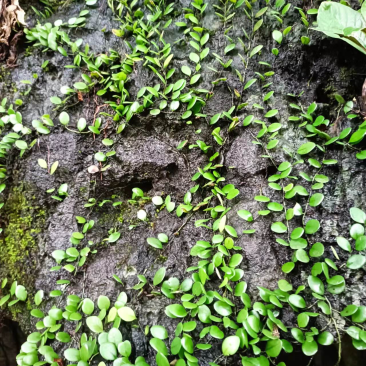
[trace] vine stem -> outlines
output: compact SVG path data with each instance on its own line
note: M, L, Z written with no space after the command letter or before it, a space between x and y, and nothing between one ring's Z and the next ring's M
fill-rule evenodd
M193 215L193 212L186 220L178 229L174 234L176 236L178 236L180 232L189 221Z
M307 211L309 205L310 199L312 195L313 189L311 188L308 200L307 201L304 212L302 220L302 225L305 226L305 219ZM324 166L323 163L316 173L313 178L311 182L312 186L314 183L315 176L319 174L322 169L323 169ZM323 161L325 156L325 154L323 157Z
M340 364L342 351L341 342L341 337L339 332L338 327L335 320L333 316L333 310L330 302L326 296L325 298L329 306L331 311L330 316L335 328L337 334L338 342L338 358L337 363L333 366L337 366Z
M283 182L281 178L281 185L283 194L282 198L285 214L287 231L288 241L290 241L290 230L288 221L286 217L287 215L287 208L285 200L285 196ZM268 156L274 167L278 170L277 164L275 162L265 146L257 139L252 132L250 132L251 136L260 144Z
M249 39L249 44L247 50L245 62L245 68L243 74L243 89L236 107L242 102L245 85L246 76L249 64L249 61L250 59L248 55L250 51L254 37L254 32L253 34L254 28L254 15L252 10L251 15L251 31Z

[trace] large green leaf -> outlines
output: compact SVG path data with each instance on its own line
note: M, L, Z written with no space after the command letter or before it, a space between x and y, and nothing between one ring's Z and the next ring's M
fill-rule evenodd
M318 26L315 30L320 31L331 37L342 39L356 48L360 51L366 54L366 36L362 29L366 28L366 20L365 15L366 11L364 5L361 13L354 10L352 8L345 5L334 2L325 1L321 3L320 7L319 7L317 20Z

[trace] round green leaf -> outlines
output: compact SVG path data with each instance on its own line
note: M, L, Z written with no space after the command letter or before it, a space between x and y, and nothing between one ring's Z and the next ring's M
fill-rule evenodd
M238 351L240 344L240 338L237 336L230 336L226 338L225 338L222 344L222 352L224 356L229 356L233 355Z
M168 338L168 333L164 326L156 325L150 328L150 331L153 337L163 340L167 338Z
M177 317L182 318L186 316L187 314L187 312L183 306L179 304L173 304L166 307L166 311L167 315L170 314L174 316L172 317Z
M86 319L86 323L89 328L90 329L94 332L97 333L101 333L103 330L103 324L101 320L96 316L91 316Z
M21 140L17 140L15 143L15 145L18 149L23 150L27 149L28 145L25 141Z
M358 310L358 306L353 304L347 306L346 307L341 313L341 314L343 317L346 316L350 316L354 314Z
M266 352L269 357L274 357L272 358L278 357L282 349L282 343L280 339L272 339L268 341L267 340L266 348Z
M215 311L219 314L223 316L227 316L231 315L232 311L231 306L225 302L223 301L218 301L214 303L214 305Z
M356 323L364 323L366 320L366 306L360 305L357 310L352 316L352 321Z
M18 299L22 301L26 301L27 297L27 292L24 286L20 285L18 285L16 286L15 295L17 298Z
M282 271L285 273L289 273L294 269L295 265L296 264L292 262L289 262L285 263L282 267Z
M318 336L317 340L320 345L325 345L323 346L330 345L334 342L334 338L332 334L330 332L326 331L324 331Z
M281 291L288 292L292 290L293 287L289 282L283 279L278 281L278 286Z
M317 353L318 349L318 345L316 341L315 340L308 342L309 341L305 341L302 345L302 349L303 353L307 356L312 356Z
M304 233L304 229L302 227L298 227L294 229L291 233L291 236L290 234L291 239L296 239L300 238L303 234Z
M68 125L68 124L70 120L70 118L67 112L61 112L59 116L59 120L62 125Z
M111 328L109 332L108 333L108 342L111 343L116 344L114 345L119 346L117 345L123 341L122 335L118 328Z
M179 101L172 101L170 105L170 109L173 111L174 111L178 109L180 104Z
M353 255L348 259L347 263L347 267L351 269L358 269L364 266L364 265L366 261L366 257L362 255L358 254L354 255Z
M310 318L308 314L306 313L302 313L298 315L297 320L299 327L304 328L307 326Z
M298 249L295 253L296 259L301 262L303 263L307 263L311 260L310 259L307 253L304 249Z
M76 349L70 348L68 349L66 349L64 353L64 356L68 361L73 362L78 362L80 359L80 351Z
M32 343L38 343L42 338L41 334L38 332L34 332L30 334L27 338L27 342L34 344Z
M315 242L311 248L310 247L309 253L310 257L319 257L323 255L324 253L324 245L322 243L318 242L316 244Z
M284 233L288 230L287 229L286 225L281 222L273 222L271 226L271 230L276 233Z
M164 342L161 340L157 338L152 338L150 341L150 345L158 352L164 355L168 355L168 351L166 346Z
M72 340L71 339L70 335L66 332L58 332L56 335L56 339L61 342L64 343L68 343Z
M129 307L123 307L119 309L118 310L118 314L121 319L127 322L131 322L136 319L136 317L134 311Z
M364 235L358 237L355 243L355 249L358 251L362 251L366 249L366 236Z
M108 310L110 306L110 301L108 297L103 295L102 295L98 297L97 305L100 310Z
M150 114L154 116L158 115L159 113L160 115L160 110L158 109L154 109L150 111Z
M309 286L313 292L318 293L316 294L323 295L324 293L324 285L322 281L317 277L313 276L309 276L308 278L308 282Z
M364 226L360 224L353 224L350 230L350 236L354 239L356 240L360 237L364 235L365 231Z
M123 342L120 342L118 345L118 352L124 357L129 357L131 355L132 349L131 343L127 340Z
M191 74L191 69L187 66L185 65L181 67L181 69L182 73L188 76L192 75Z
M306 224L305 229L305 233L308 234L312 234L316 233L319 229L320 228L320 224L318 220L314 219L310 219Z
M164 202L161 196L154 196L152 199L152 203L153 201L154 205L159 206L163 204Z
M291 295L290 295L288 300L289 302L289 303L298 308L304 308L306 307L306 303L305 300L299 295L293 294Z
M350 214L352 219L357 222L363 224L365 224L366 222L366 216L365 212L358 208L354 207L353 206L350 210Z
M112 343L106 342L102 344L101 344L99 348L100 355L106 360L110 361L114 361L117 357L118 355L116 346Z
M253 217L251 213L249 211L245 210L241 210L237 211L238 216L245 220L249 222L253 221Z
M281 32L277 30L274 30L272 33L272 37L277 43L281 44L282 42L283 36Z
M113 233L108 237L108 241L109 243L113 243L115 242L119 239L121 234L119 232L115 232Z
M157 353L156 358L156 360L157 366L170 366L169 362L165 355L162 354L162 353Z
M310 197L309 204L311 207L315 207L319 205L320 205L324 198L324 195L320 193L316 193Z
M270 202L267 206L267 207L269 210L279 212L283 210L283 205L279 203L275 202Z

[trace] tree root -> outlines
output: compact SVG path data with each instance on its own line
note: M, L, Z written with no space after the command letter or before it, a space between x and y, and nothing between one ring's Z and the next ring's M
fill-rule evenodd
M17 45L23 34L23 32L18 30L18 26L26 26L24 18L25 14L19 4L19 0L0 0L0 61L7 60L8 67L13 67L16 65L17 55Z

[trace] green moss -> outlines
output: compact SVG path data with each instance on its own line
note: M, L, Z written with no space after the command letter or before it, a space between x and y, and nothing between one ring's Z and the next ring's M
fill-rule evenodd
M168 258L167 256L160 255L159 257L159 261L162 263L166 262Z
M335 85L329 84L324 88L324 92L326 93L326 95L334 94L332 93L336 92L336 88L333 86Z
M28 200L24 193L25 191L29 191L30 187L26 187L22 185L13 189L8 198L4 206L3 212L5 219L5 226L3 242L0 248L0 274L1 278L7 277L11 280L16 280L28 288L32 288L35 272L36 265L35 254L38 248L37 241L37 237L41 232L44 226L46 214L45 210L38 206L34 205L36 203L34 198Z
M88 200L88 187L80 187L79 191L80 193L80 197L86 200Z
M113 207L107 212L103 212L98 220L98 224L101 225L107 225L112 226L118 222L118 223L122 223L127 220L126 219L126 215L127 217L131 211L130 208L127 203L123 202L122 203L122 204L118 206ZM109 204L111 203L106 203Z
M345 81L349 81L354 72L354 70L346 67L342 67L341 69L340 67L340 79Z
M4 82L6 82L10 75L10 73L9 69L7 69L4 65L0 65L0 80Z
M33 54L34 48L33 46L28 46L25 51L24 56L27 57L31 56Z

